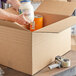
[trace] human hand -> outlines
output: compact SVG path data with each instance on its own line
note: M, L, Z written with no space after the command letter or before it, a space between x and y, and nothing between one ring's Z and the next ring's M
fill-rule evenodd
M18 12L18 10L21 5L19 1L20 0L7 0L7 3L11 4L13 8L17 10Z
M16 22L22 25L27 25L27 27L30 23L29 20L27 20L25 16L22 14L20 15L19 15L15 18L15 22Z

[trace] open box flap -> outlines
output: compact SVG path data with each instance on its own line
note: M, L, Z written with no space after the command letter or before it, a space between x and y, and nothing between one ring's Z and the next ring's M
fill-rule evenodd
M49 25L38 30L34 31L35 32L39 32L46 33L44 32L49 33L51 32L52 33L57 33L62 31L65 30L65 29L70 27L71 26L76 24L76 17L75 16L71 16L71 17L64 19L55 23Z
M72 15L72 14L76 8L76 2L67 2L55 1L47 0L43 2L42 3L36 11L37 12L42 13L55 14L61 15L65 15L69 16Z
M60 32L73 25L76 24L76 17L73 16L69 17L54 23L40 29L34 32L57 32L55 33ZM0 26L3 26L15 28L22 30L25 30L23 29L28 30L24 28L25 27L21 25L14 22L12 22L0 20ZM8 8L10 9L5 10L11 12L12 13L10 10L14 11L11 9L13 8ZM64 2L55 2L58 3L66 3ZM15 10L14 13L15 15ZM74 4L74 6L75 6L75 5ZM73 7L73 9L74 9L74 8ZM67 9L67 11L68 11L68 10ZM47 11L46 10L46 12L47 12ZM50 12L49 11L49 13L50 13Z

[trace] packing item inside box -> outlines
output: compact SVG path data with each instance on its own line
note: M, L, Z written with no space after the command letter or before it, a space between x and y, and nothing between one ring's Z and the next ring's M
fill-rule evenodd
M34 20L30 25L30 31L34 31L39 29L43 27L43 16L42 16L38 14L36 14L34 18Z
M42 26L38 26L38 29L34 30L35 31L40 29L40 30L44 28L47 28L47 26L52 26L52 24L55 24L59 21L63 20L69 17L70 16L57 14L43 13L36 12L34 13L40 16L42 16ZM11 8L9 8L5 10L5 11L18 15L16 14L20 14ZM25 27L29 30L30 30L30 25L18 25L21 26L17 28L20 28L21 27L26 30ZM49 27L48 30L53 30L53 29ZM57 25L53 26L55 27ZM55 29L59 30L56 28L55 28ZM61 27L63 28L62 25ZM67 25L66 27L68 27ZM36 17L37 17L37 16L36 15ZM38 22L38 21L37 20L37 22ZM60 23L59 22L59 24L60 24ZM17 27L17 26L16 25L16 27ZM32 30L32 32L33 32L33 31Z
M40 14L35 14L34 19L35 20L28 25L25 25L26 29L30 30L32 32L37 30L43 27L43 16L39 15Z
M27 26L27 27L31 27L29 29L32 32L37 30L50 25L50 24L54 23L60 20L67 18L68 16L63 16L64 15L46 14L46 13L35 13L35 18L34 18L34 22L30 24L30 26ZM28 29L28 28L27 29Z
M32 32L47 26L49 26L49 25L61 20L67 18L68 16L59 15L53 14L40 13L35 13L35 15L34 22L29 25L30 26L27 25L28 28L26 28Z

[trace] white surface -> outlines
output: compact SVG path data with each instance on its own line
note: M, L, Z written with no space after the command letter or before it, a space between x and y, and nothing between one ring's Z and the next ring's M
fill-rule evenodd
M22 2L20 8L19 6L19 10L23 13L24 13L24 17L25 15L27 19L31 22L35 21L34 20L34 9L31 3L32 2Z

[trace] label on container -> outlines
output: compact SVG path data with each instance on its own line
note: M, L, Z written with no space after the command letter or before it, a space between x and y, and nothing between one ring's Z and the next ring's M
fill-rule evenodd
M19 0L21 3L21 1L26 2L23 0Z
M30 31L33 31L31 32L35 31L35 22L32 22L30 25Z
M22 13L21 9L17 10L19 11L19 14L23 14Z
M26 16L31 16L31 12L27 9L26 10L24 9L19 9L19 14L23 14L22 13Z
M31 23L30 28L34 30L35 28L35 21Z

